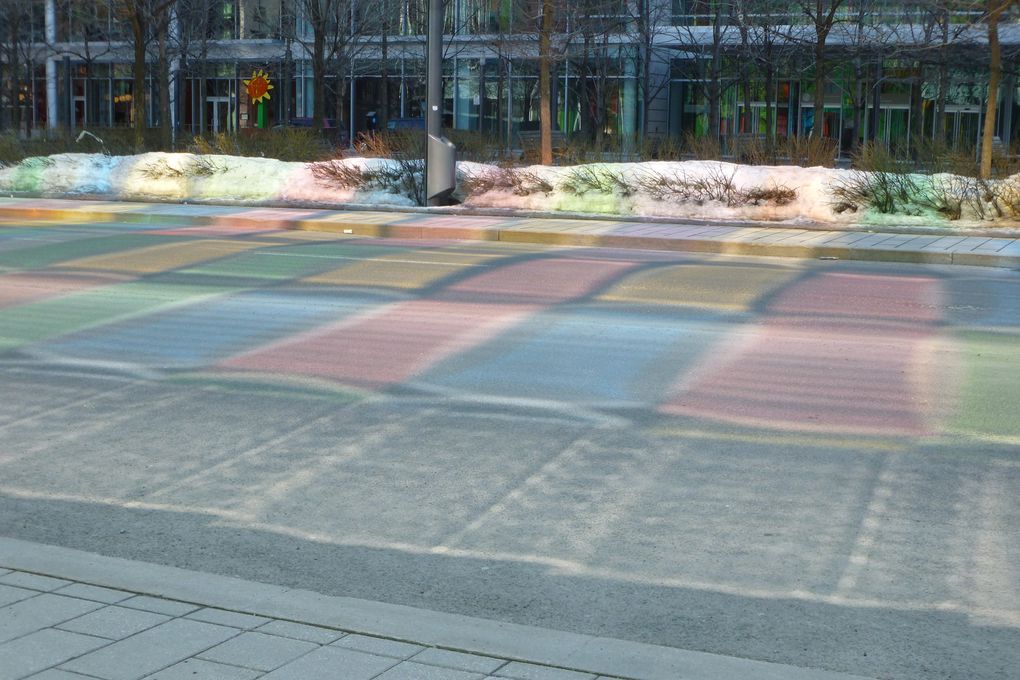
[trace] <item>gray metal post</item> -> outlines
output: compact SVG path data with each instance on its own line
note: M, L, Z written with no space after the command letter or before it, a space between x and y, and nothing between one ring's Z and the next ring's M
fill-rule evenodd
M425 193L426 205L433 206L449 205L452 201L452 196L456 183L455 146L442 135L443 97L442 64L443 0L429 0L429 16L427 42L427 67L426 120L427 141L425 167Z

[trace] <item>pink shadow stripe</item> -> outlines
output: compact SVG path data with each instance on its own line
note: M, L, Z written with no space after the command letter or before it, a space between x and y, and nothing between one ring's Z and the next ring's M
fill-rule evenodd
M118 279L103 276L70 274L66 275L52 275L29 273L18 273L0 276L0 308L11 307L78 292L104 285L116 283Z
M394 304L337 325L309 333L275 345L230 359L219 365L223 368L330 379L365 388L379 388L404 381L451 355L466 350L495 336L533 312L535 308L519 305L504 305L418 300Z
M503 266L451 285L440 295L444 299L449 299L549 305L560 303L590 295L637 266L634 262L627 262L558 258L548 258L528 261Z
M917 405L930 399L932 361L927 361L931 341L936 335L938 284L934 279L868 276L824 275L799 284L784 292L768 309L773 314L748 341L715 358L702 373L696 373L661 410L669 414L704 418L756 427L870 435L922 435L930 432L930 425ZM908 322L892 322L897 317Z
M533 260L500 267L456 283L433 298L391 304L322 329L318 329L230 359L220 364L220 368L330 379L365 388L380 388L406 381L448 357L466 351L487 341L547 306L577 298L595 290L635 264L631 263L561 259Z

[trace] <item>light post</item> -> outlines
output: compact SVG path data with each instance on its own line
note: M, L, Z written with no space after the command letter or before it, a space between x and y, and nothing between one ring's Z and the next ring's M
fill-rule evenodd
M443 97L442 64L443 0L429 0L429 12L427 44L426 123L427 140L425 166L425 201L427 206L439 206L448 205L453 202L452 196L456 183L455 146L442 135Z

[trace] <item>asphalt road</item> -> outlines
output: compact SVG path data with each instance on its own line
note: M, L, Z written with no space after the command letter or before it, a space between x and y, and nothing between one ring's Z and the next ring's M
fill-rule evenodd
M1020 668L1020 276L1016 271L464 243L426 243L176 225L28 224L0 223L0 535L331 593L690 649L888 678L1006 678Z

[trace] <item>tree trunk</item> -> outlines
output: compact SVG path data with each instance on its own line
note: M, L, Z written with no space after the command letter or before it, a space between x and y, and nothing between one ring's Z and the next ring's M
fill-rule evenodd
M814 109L814 121L811 132L811 137L818 138L824 135L825 81L826 74L825 61L825 42L827 36L823 34L819 36L815 46L815 66L813 99Z
M381 73L380 84L381 88L377 118L379 130L383 131L387 130L390 111L389 82L388 55L388 20L384 18L381 28Z
M719 60L718 55L715 55L711 63L709 85L708 89L710 137L715 140L719 140L721 133L721 77L719 69Z
M167 151L171 150L172 138L170 108L170 66L168 56L167 36L168 26L164 23L160 29L158 48L159 52L159 86L160 108L160 135L162 148Z
M551 165L553 161L552 152L551 62L551 37L554 25L553 18L553 5L552 0L543 0L542 7L543 14L541 28L539 35L539 48L540 70L539 77L540 99L540 164L545 165Z
M132 12L130 18L133 40L133 51L134 55L133 68L133 86L131 110L136 150L141 151L144 144L144 133L146 125L146 104L145 81L146 70L145 47L145 27L140 13L141 9L136 7Z
M851 153L856 153L863 138L863 129L865 110L864 96L863 69L859 58L855 60L854 71L854 80L855 94L853 110L853 136L851 140Z
M313 27L314 34L313 39L312 65L313 77L313 125L316 129L320 129L324 126L325 110L325 77L326 73L325 54L325 29L324 22L317 22Z
M1001 59L1001 48L999 40L998 27L999 22L1006 5L1002 0L988 0L988 35L990 58L988 90L981 145L980 171L979 175L983 179L991 178L993 147L993 140L996 122L999 84L1001 79L1002 66Z

